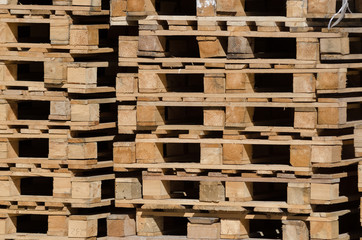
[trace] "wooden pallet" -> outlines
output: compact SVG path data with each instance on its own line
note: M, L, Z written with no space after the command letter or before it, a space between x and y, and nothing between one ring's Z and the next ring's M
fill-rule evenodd
M84 240L97 239L107 239L101 235L107 232L107 219L113 216L109 213L101 211L97 213L66 215L56 214L42 215L18 213L12 214L2 214L1 225L6 226L0 236L4 239L61 239L63 240L75 238Z
M114 49L106 48L99 48L99 29L109 29L109 24L87 25L78 25L72 24L72 20L68 16L61 18L40 18L34 17L24 18L4 17L2 18L1 27L3 29L4 35L0 45L4 48L18 48L24 51L32 50L30 51L46 52L60 50L67 51L74 54L78 53L90 53L95 52L102 53L112 52ZM23 31L27 31L29 35L18 35ZM1 51L5 54L6 51Z
M199 175L196 173L187 173L180 171L174 174L168 173L163 174L161 170L154 169L152 172L143 172L142 177L124 178L116 178L116 203L120 206L130 204L151 204L158 200L166 209L172 206L179 207L188 206L221 209L228 207L238 212L238 207L237 202L241 206L263 212L281 212L283 208L292 213L306 213L316 211L318 205L329 205L347 203L352 204L359 200L357 187L351 188L346 193L346 186L351 186L356 180L355 170L344 174L337 173L328 175L318 174L314 174L309 178L297 178L287 174L278 174L274 175L249 173L245 172L241 174L224 174L216 172L203 173ZM262 202L264 207L257 205ZM214 203L213 207L207 203ZM278 204L275 202L279 200Z
M0 131L1 147L0 180L1 190L1 216L0 239L107 239L107 222L114 197L114 175L112 171L112 143L116 126L115 86L114 81L118 70L114 66L113 48L115 42L109 36L111 32L108 19L109 12L106 2L77 0L71 1L56 0L47 2L27 1L7 1L0 7L1 49L0 109L1 115ZM116 226L120 225L125 216L120 221L116 220ZM115 216L111 219L119 219Z
M184 209L159 211L154 211L148 207L143 209L138 209L136 221L137 227L137 234L152 239L160 239L162 237L168 239L186 239L181 236L186 235L188 239L239 239L243 238L258 239L262 238L273 239L287 238L310 239L351 239L359 235L355 232L344 232L343 227L338 227L339 222L343 226L342 222L349 222L346 220L355 218L355 214L349 214L348 211L344 212L332 212L322 216L318 213L308 216L289 216L282 214L271 214L267 216L262 214L245 212L238 213L218 211L208 212L208 213L195 210ZM172 233L179 236L173 238L166 233ZM178 228L173 228L174 224L167 224L176 221ZM127 239L145 239L128 237ZM260 232L254 232L257 228ZM333 231L327 230L333 228Z
M1 157L0 159L1 167L8 169L29 169L30 171L38 169L52 171L58 169L62 169L66 171L69 169L93 169L110 168L113 166L112 159L112 141L114 136L110 135L89 137L85 138L69 138L69 131L54 131L49 134L38 134L34 133L12 134L2 135L0 139L1 151ZM37 152L33 153L35 149Z
M59 96L63 96L63 101L56 99L52 102L52 97L58 94L55 91L53 96L48 91L49 100L43 99L41 95L34 94L32 99L23 99L9 98L1 101L0 106L1 112L4 113L0 124L5 131L14 128L43 129L47 129L59 127L70 127L71 130L87 130L109 128L115 127L114 119L112 123L111 111L115 101L114 98L79 100L65 98L61 91ZM106 109L109 108L109 110L99 110L102 109Z
M319 61L320 49L320 39L339 39L343 37L344 33L331 33L309 32L300 33L286 32L269 32L247 31L213 31L191 30L186 31L166 30L142 30L138 40L138 49L137 56L142 57L155 57L159 58L171 56L176 57L214 58L218 58L241 59L260 58L265 59L274 58L276 62L282 63L284 59L291 59L308 61L312 61L311 67L315 66ZM274 45L281 41L286 48L275 49L276 53L271 52L272 49L267 49L262 46ZM193 51L195 48L200 50L197 52ZM245 45L248 47L240 47Z
M95 2L84 0L77 0L73 1L63 0L57 0L44 2L32 1L10 0L6 0L2 5L0 9L2 14L23 15L55 15L55 13L59 14L63 13L64 15L66 11L70 12L74 15L84 15L88 16L95 15L108 15L110 11L104 10L108 7L105 3L99 2Z
M280 102L274 101L267 99L244 99L239 102L231 102L224 98L217 102L207 101L207 98L195 97L180 97L177 102L175 98L168 101L158 101L154 98L149 101L138 101L136 106L119 106L118 111L118 126L121 133L129 129L134 130L143 128L151 130L158 126L169 126L171 130L171 124L182 125L192 125L201 125L204 127L233 127L260 126L276 127L280 126L291 127L298 129L336 129L349 128L361 122L359 109L360 107L361 98L327 99L320 99L319 102L301 103L280 100ZM269 121L262 121L262 115L269 119Z
M291 0L283 1L273 1L272 5L269 1L232 0L234 1L220 0L212 1L202 0L198 2L191 0L181 4L181 1L156 1L146 0L142 1L136 0L111 0L111 25L136 25L137 21L146 17L150 17L153 19L163 17L167 19L183 19L192 20L196 18L202 18L223 17L232 20L239 19L235 22L241 22L240 18L244 16L244 22L248 19L259 18L258 20L268 27L277 27L275 19L284 18L286 22L290 22L293 24L300 22L304 22L304 26L311 23L317 24L312 21L306 21L311 19L315 20L319 20L318 25L326 26L328 22L326 18L329 20L338 9L338 5L336 0L322 1L313 0L303 1L295 1ZM354 1L354 4L350 4L353 14L347 14L345 21L353 20L353 18L359 17L361 10L360 1Z
M203 138L191 137L187 134L174 137L169 136L142 134L138 134L135 142L122 142L114 143L114 166L116 170L139 168L152 168L211 169L258 170L258 165L262 170L281 171L310 172L313 165L344 164L348 165L361 160L354 157L354 152L351 140L326 137L316 137L311 140L301 140L289 138L286 136L272 136L268 139L259 138L246 138L245 135L226 135L222 138L216 138L204 136ZM267 165L262 168L260 164L270 164L272 163L276 164L274 169L272 165ZM279 161L275 162L275 157L278 157ZM249 164L256 164L254 168Z
M13 170L12 172L3 172L1 184L3 191L0 199L1 205L6 206L10 209L15 209L13 205L20 205L20 202L24 202L30 204L29 206L52 206L65 206L69 205L73 208L87 208L109 206L113 197L112 187L114 176L113 174L100 174L84 177L74 176L74 173L70 172L66 173L56 172L31 173L25 172L17 172ZM18 202L18 204L10 204L7 202Z
M205 94L205 97L211 98L216 97L225 97L236 98L236 93L242 98L263 98L257 95L265 94L264 99L265 97L275 98L292 97L292 92L296 102L299 98L304 101L308 98L313 101L313 94L325 94L340 93L349 94L356 93L361 91L359 78L360 74L360 69L332 68L322 69L324 68L310 69L281 68L281 66L275 66L271 69L265 68L258 69L245 67L241 69L211 69L203 69L207 72L202 72L202 65L198 70L196 65L191 68L194 63L190 62L190 66L186 65L181 65L174 69L159 65L149 66L139 65L139 74L127 73L118 73L116 85L117 93L117 99L120 101L135 101L139 96L160 97L167 96L167 94L179 97L177 94L192 94L191 97L202 97L201 93ZM184 59L170 59L175 62L180 61L184 61ZM221 62L222 59L215 60L214 62ZM169 60L166 58L159 61ZM266 81L273 81L273 84Z

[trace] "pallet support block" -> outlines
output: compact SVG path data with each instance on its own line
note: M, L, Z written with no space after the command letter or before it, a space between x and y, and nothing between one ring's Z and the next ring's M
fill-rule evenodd
M205 107L203 111L204 121L204 125L207 126L223 127L225 124L225 112L224 108L211 108Z
M0 32L2 33L0 36L0 43L17 43L18 33L18 26L15 24L10 24L5 22L1 22L0 25Z
M313 220L311 221L310 222L310 235L311 239L321 239L326 240L338 239L339 237L339 225L338 220L322 221Z
M222 145L220 144L205 144L201 143L200 145L201 149L200 158L200 163L202 164L206 164L221 165L223 160L222 159L223 154L222 153Z
M325 201L333 200L337 199L339 196L339 183L328 184L316 183L311 183L311 199L314 200L327 200Z
M312 147L308 145L291 145L290 148L290 162L292 166L297 167L308 167L311 165L312 153Z
M242 219L220 219L221 231L220 229L221 237L222 238L231 239L235 239L248 238L249 236L249 220L244 219L240 218Z
M113 162L116 164L124 164L135 163L136 161L136 144L133 142L114 142L113 145Z
M138 178L117 178L115 188L116 188L115 193L116 199L128 199L126 200L133 199L138 199L142 198L142 187L140 182Z
M189 218L189 221L187 225L187 238L194 239L220 239L220 234L221 227L220 222L214 222L219 219L209 218L211 219L205 218Z
M116 93L119 94L128 94L137 93L138 91L138 74L128 73L119 73L118 75L117 73L116 84Z
M71 216L68 222L68 237L73 238L81 238L96 237L98 232L98 222L97 220L87 216L82 216L74 215L76 216Z
M0 121L7 121L7 115L9 107L7 101L3 100L0 100ZM6 127L5 125L4 127Z
M4 152L4 156L6 153L7 157L8 158L18 158L19 156L19 141L17 140L11 140L6 142L7 144L7 149L5 154Z
M118 56L121 58L137 58L138 46L138 36L119 36L119 42L118 46L119 46L118 52Z
M87 142L83 143L69 143L68 146L68 159L77 159L81 160L86 159L97 159L97 143L95 142Z
M6 141L0 141L0 159L3 159L8 158L8 142Z
M311 14L335 14L336 12L336 0L308 0L308 13Z
M318 124L325 125L334 125L345 124L347 121L347 108L345 107L319 107L318 110Z
M147 0L127 0L126 11L129 12L145 12L145 5Z
M249 182L225 182L225 197L228 198L228 201L237 202L251 201L253 197L253 183Z
M13 196L19 196L20 194L20 178L16 177L9 177L7 178L9 179L0 181L0 187L1 191L0 192L0 196L6 197Z
M70 102L68 101L51 101L50 104L50 111L49 120L64 120L62 121L70 120L71 118L71 109Z
M127 0L127 7L126 5L127 14L131 16L141 16L149 14L151 15L155 15L156 13L155 4L155 0Z
M224 49L226 48L226 43L223 39L216 37L203 36L201 37L196 37L196 38L198 42L200 57L203 58L223 57L226 57L226 53Z
M165 108L163 107L152 106L144 105L146 106L141 105L137 105L137 114L136 116L137 120L137 124L141 126L155 126L164 125L165 112Z
M347 69L339 69L339 71L337 72L322 72L317 74L317 82L316 86L318 90L333 90L346 88L347 82Z
M225 74L205 74L204 79L204 93L208 94L212 94L225 93Z
M320 41L320 52L321 54L325 53L329 53L340 54L345 55L350 53L349 43L349 39L348 37L344 37L342 38L321 38Z
M222 162L224 164L247 164L251 163L252 155L252 145L239 144L235 143L224 143L222 146L222 155L223 153ZM223 139L240 139L240 136L236 135L237 136L229 135L224 135Z
M254 92L255 76L254 74L246 73L228 73L227 72L225 82L226 80L226 92L229 93L240 93L244 92L249 93Z
M307 2L304 0L288 0L287 3L287 17L305 17L307 13Z
M69 44L70 34L70 19L58 16L55 16L51 15L50 17L52 21L51 20L50 27L50 38L51 44L58 44L65 45Z
M17 232L17 220L16 216L9 216L5 218L0 218L0 234L12 234Z
M86 85L92 87L96 87L97 83L97 67L86 67L88 68L82 67L68 67L67 70L67 82L71 84L79 84Z
M166 76L165 74L161 74L145 72L142 72L138 73L138 82L139 92L142 93L154 93L167 92L167 83Z
M66 160L68 156L67 154L68 150L68 142L66 138L49 138L49 152L48 157L49 159L60 160Z
M18 106L16 102L8 102L4 100L0 100L0 121L6 121L17 120L18 110Z
M317 125L317 112L315 108L295 108L294 117L294 128L299 129L315 129Z
M296 93L314 93L316 88L316 78L314 74L310 74L306 73L299 74L295 73L294 75L293 73L293 92Z
M245 4L245 0L217 0L216 3L216 12L222 14L228 15L231 14L237 16L244 16L246 15L244 9Z
M101 185L102 185L101 181L89 181L91 182L75 181L74 180L70 183L72 183L72 198L79 199L90 199L97 202L101 200Z
M197 0L197 6L196 4L197 10L197 16L202 17L212 16L216 16L216 0Z
M199 200L202 202L216 202L225 201L225 188L223 184L221 182L217 181L201 181L200 183L199 196Z
M156 36L148 35L150 36L141 35L140 37L139 35L138 48L138 56L149 56L151 53L151 56L158 53L165 53L166 49L166 37L160 36Z
M169 199L170 197L170 181L154 180L143 179L143 185L142 183L143 191L143 198L146 199Z
M303 60L318 61L319 59L319 42L317 38L297 38L297 54L296 56L297 60Z
M362 125L356 125L354 129L354 139L355 153L355 157L362 157Z
M137 234L139 236L158 236L162 235L162 233L164 226L164 218L161 216L143 216L142 212L137 212L136 216Z
M99 104L79 104L71 103L71 121L74 122L99 122L100 114L100 108Z
M309 240L309 231L306 222L298 220L284 220L282 221L283 225L282 229L283 235L283 239L304 240Z
M228 48L227 50L228 54L234 55L238 56L242 58L245 57L245 58L249 58L254 56L254 48L255 42L253 38L242 37L236 36L229 36L228 39Z
M99 37L98 30L99 30L96 26L88 25L71 25L70 28L70 39L69 44L73 46L98 46L99 44Z
M225 111L225 126L236 127L243 127L243 125L251 125L253 120L254 110L254 108L250 108L230 105L231 106L226 106Z
M136 223L134 217L132 219L129 215L125 214L111 214L111 215L107 217L107 236L110 237L120 237L131 236L136 235Z
M18 66L17 64L6 63L2 63L1 65L0 63L0 83L3 81L16 81L18 78L17 74Z
M287 203L291 205L308 205L310 204L311 192L311 187L309 183L288 183L287 192ZM289 208L288 211L290 212L294 212L296 213L301 211L298 209Z
M54 177L53 180L53 197L56 198L70 198L72 195L72 185L71 178L67 177Z
M163 155L163 144L161 143L150 143L136 142L136 161L139 163L157 163L164 162Z
M67 81L67 65L63 61L59 59L55 59L54 61L45 61L44 64L44 82L45 84L54 85L60 85Z
M311 162L316 163L329 163L338 162L342 160L342 146L312 146L311 158Z
M117 120L118 129L119 133L132 133L134 132L132 131L137 129L137 111L136 106L120 105L118 107L118 122Z
M68 236L68 217L66 216L49 215L48 218L48 228L47 235L52 236Z

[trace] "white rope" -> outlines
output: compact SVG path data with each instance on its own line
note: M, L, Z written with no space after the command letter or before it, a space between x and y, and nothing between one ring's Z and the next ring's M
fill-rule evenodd
M340 23L345 16L345 14L348 8L348 10L351 14L352 13L349 7L349 5L348 0L343 0L342 5L342 6L337 13L334 14L330 20L328 25L328 29L333 28L335 26ZM339 18L337 19L335 23L332 24L333 19L339 14L341 14Z

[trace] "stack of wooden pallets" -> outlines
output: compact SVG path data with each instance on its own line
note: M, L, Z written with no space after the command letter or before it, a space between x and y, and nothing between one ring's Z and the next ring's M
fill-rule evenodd
M360 239L362 222L362 94L362 21L362 0L349 1L353 14L347 14L337 27L328 30L328 21L343 3L337 0L29 0L0 0L0 239L244 239L313 239L317 240Z
M1 1L0 10L1 39L0 48L1 67L0 86L0 144L1 148L0 195L0 239L94 239L98 236L106 236L106 218L116 218L110 215L110 209L114 195L114 181L112 149L114 136L116 132L116 105L114 80L117 72L116 56L112 31L109 27L109 4L105 1L62 0L46 1L11 0Z
M111 3L111 25L133 29L138 27L139 35L119 36L119 65L128 69L117 76L118 130L125 139L114 143L114 169L116 173L116 207L136 209L137 236L178 235L193 239L241 238L326 239L355 239L360 237L359 205L361 196L357 186L357 166L361 156L358 144L360 136L358 125L362 123L361 92L361 13L347 14L339 27L328 30L328 21L340 6L342 2L330 1L266 1L212 0L184 1L116 0ZM360 12L361 1L354 1L351 6L353 12Z

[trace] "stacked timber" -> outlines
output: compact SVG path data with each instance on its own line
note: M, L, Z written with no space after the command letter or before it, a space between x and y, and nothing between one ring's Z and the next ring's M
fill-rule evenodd
M346 14L338 27L328 28L329 20L343 3L339 0L30 0L0 0L0 239L98 239L102 240L137 239L286 239L315 240L360 239L362 222L362 62L362 0L348 1L353 14Z
M339 27L327 29L329 20L340 6L340 2L311 0L303 1L197 0L182 1L150 0L112 0L111 5L111 25L129 29L128 34L119 36L119 64L123 71L118 73L116 81L116 95L118 103L118 132L121 136L114 142L115 204L117 208L136 208L137 236L177 239L249 239L360 239L360 182L358 188L358 164L361 160L360 127L362 122L361 53L361 2L357 0L350 5L355 14L347 14ZM138 28L138 36L132 34Z
M4 0L0 6L0 22L1 28L0 39L0 70L0 144L1 148L0 161L0 239L94 239L106 236L107 219L118 219L111 214L110 209L114 195L114 182L112 148L113 139L116 131L116 101L115 96L116 58L109 22L109 4L105 1L69 0Z

